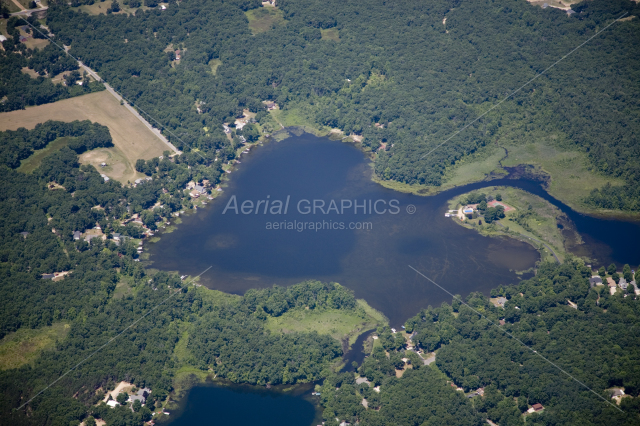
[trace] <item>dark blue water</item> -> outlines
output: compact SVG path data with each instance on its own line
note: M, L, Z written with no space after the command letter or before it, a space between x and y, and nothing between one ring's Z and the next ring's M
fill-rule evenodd
M315 423L316 415L316 409L314 405L300 396L287 395L277 391L271 391L261 388L235 385L230 387L208 386L201 386L192 388L182 402L184 404L178 412L171 413L172 419L167 425L174 426L190 426L194 425L207 426L251 425L272 426L309 426Z
M415 273L409 266L413 266L453 294L466 295L474 291L488 293L491 288L515 283L522 278L515 273L532 267L539 258L538 253L528 244L510 239L487 238L460 226L444 216L448 200L459 194L491 185L512 185L540 195L567 213L586 243L578 247L581 254L598 259L599 264L637 262L640 258L636 242L640 240L640 227L635 223L599 219L581 215L549 196L537 182L508 179L477 183L456 188L431 197L399 193L371 182L371 163L352 145L304 134L278 142L271 142L243 157L222 196L205 209L186 217L176 232L163 235L159 243L149 245L153 267L195 276L211 265L211 270L204 275L201 282L209 287L232 293L243 294L248 288L288 285L308 279L338 282L354 290L355 294L386 315L396 328L422 308L451 300L451 296ZM273 229L273 224L295 227L308 222L331 225L342 222L347 229L297 230ZM297 208L298 201L316 199L325 204L325 208L303 215L307 203L302 202L302 213ZM380 200L379 211L391 204L398 206L397 214L376 214L368 203ZM366 207L339 210L344 200L353 200ZM288 197L288 212L271 210L279 199L285 204ZM348 229L352 223L370 223L370 229ZM239 213L228 207L233 195L236 199ZM242 213L241 204L251 200L253 208L248 208ZM410 205L415 207L415 214L406 212ZM329 209L332 199L339 209ZM262 200L258 213L255 207Z
M354 361L359 367L361 365L366 355L364 348L364 344L367 339L375 330L370 330L358 336L356 341L348 351L343 355L343 359L344 365L340 372L346 372L355 371L356 367L352 366Z

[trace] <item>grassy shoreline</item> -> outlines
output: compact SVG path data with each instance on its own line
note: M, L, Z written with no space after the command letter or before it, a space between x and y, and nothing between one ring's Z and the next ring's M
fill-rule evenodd
M507 135L497 142L459 160L456 164L445 171L443 183L439 186L425 185L411 185L395 181L382 180L373 173L371 177L372 181L386 188L400 192L423 196L429 196L472 183L485 182L490 185L492 180L503 178L509 174L509 170L521 166L529 166L529 175L547 182L543 186L546 192L579 213L586 214L591 216L621 220L640 220L640 213L633 213L603 209L591 208L582 201L593 189L600 188L609 183L613 186L621 186L625 182L621 179L603 175L594 169L585 153L576 150L560 148L564 145L562 135L554 134L528 135L527 143L520 143ZM351 136L345 137L341 131L323 126L318 126L313 118L314 113L312 105L294 105L282 110L271 111L272 120L284 128L296 127L320 137L340 137L351 142L355 142ZM374 160L375 154L359 145L360 149L369 159Z
M494 198L500 194L504 203L516 209L506 213L506 217L488 224L480 217L461 221L458 217L451 219L460 225L476 231L485 236L503 236L517 239L530 244L538 250L543 261L557 261L562 262L569 254L565 244L569 240L580 240L579 234L571 228L571 223L564 213L556 207L539 197L520 189L506 186L488 186L472 192L483 193ZM470 193L465 193L448 201L449 209L457 209L465 204L465 200Z

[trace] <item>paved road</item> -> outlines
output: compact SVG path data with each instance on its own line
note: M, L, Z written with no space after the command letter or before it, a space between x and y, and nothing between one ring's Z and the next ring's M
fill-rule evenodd
M146 120L128 103L108 84L105 82L102 83L105 85L107 91L113 95L118 101L124 102L124 106L135 116L153 133L169 147L173 151L176 153L181 154L181 151L171 143L168 140L160 131L160 130L154 127ZM79 65L91 76L98 81L102 81L99 75L94 71L79 61Z
M48 7L43 7L36 9L31 9L27 10L25 9L20 5L23 10L19 12L12 13L9 15L14 16L28 16L32 14L33 13L40 12L48 10ZM14 0L14 3L19 4L16 0Z

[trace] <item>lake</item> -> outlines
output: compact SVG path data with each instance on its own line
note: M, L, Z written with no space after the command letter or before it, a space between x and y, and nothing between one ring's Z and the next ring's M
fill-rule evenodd
M415 273L409 264L454 294L466 295L476 290L487 294L491 288L516 283L523 277L515 272L530 269L540 257L529 244L506 238L488 238L455 224L453 220L444 216L448 200L459 194L491 185L509 185L521 188L547 199L567 213L586 243L579 247L580 254L598 258L603 265L613 260L624 263L638 262L640 227L635 223L598 219L578 214L548 195L536 181L502 179L463 186L429 197L400 193L371 182L371 163L354 145L302 133L279 142L272 141L243 155L223 194L205 208L186 216L175 232L164 234L158 243L148 245L151 267L194 276L211 266L200 282L208 287L241 295L248 289L268 287L275 284L285 286L309 279L338 282L353 290L357 298L362 298L389 318L391 326L398 328L406 319L425 307L451 301L451 296Z
M187 396L181 400L181 409L170 413L170 421L164 424L172 426L200 425L223 426L231 425L294 426L308 426L321 423L321 413L310 400L310 393L313 385L305 385L293 387L293 392L285 392L277 389L269 390L255 386L241 385L232 385L222 386L210 384L206 386L198 386L189 390Z

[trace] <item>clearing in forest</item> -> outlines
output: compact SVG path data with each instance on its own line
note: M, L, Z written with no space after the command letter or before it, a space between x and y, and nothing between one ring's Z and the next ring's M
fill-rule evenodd
M260 33L268 31L274 26L283 24L286 22L283 17L283 13L281 10L271 7L262 7L256 9L250 10L245 13L249 21L249 27L254 35Z
M8 334L4 338L0 340L0 370L4 370L17 368L36 359L40 352L45 349L54 347L56 341L62 340L70 329L68 324L62 323L58 323L45 327L37 329L22 328L16 332Z
M321 29L322 39L323 40L332 40L338 42L340 41L339 32L340 31L336 28L331 28L327 29Z
M300 308L292 309L277 317L268 317L266 328L275 333L308 332L315 331L320 334L330 335L341 342L345 337L349 337L349 345L353 344L359 335L368 330L374 329L387 322L383 315L373 309L364 300L358 299L358 308L352 311L340 309L329 309L315 310Z
M80 157L80 161L86 164L93 164L98 170L111 178L123 182L132 181L143 176L135 171L135 163L137 159L149 159L162 155L163 151L168 150L167 145L156 136L137 118L133 115L123 106L107 91L102 91L29 108L22 110L0 113L0 130L15 130L21 126L31 130L36 124L51 120L70 122L76 120L88 120L107 126L113 139L114 148L102 148L85 153ZM107 167L101 169L100 162L107 162Z

